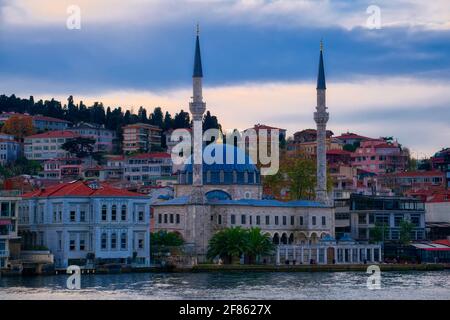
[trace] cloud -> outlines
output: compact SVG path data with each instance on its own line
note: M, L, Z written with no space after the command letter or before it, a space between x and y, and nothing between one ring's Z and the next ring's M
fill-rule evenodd
M215 21L219 23L246 25L270 25L285 28L314 27L337 27L349 30L360 27L365 27L368 16L366 9L373 4L370 0L353 1L337 0L333 1L321 0L210 0L129 0L125 2L120 0L15 0L3 0L6 23L16 25L60 24L65 22L66 16L66 9L69 5L76 4L82 9L83 19L86 23L114 24L118 23L154 25L162 23L171 23L186 20L192 21L192 16L207 22ZM381 8L382 27L403 26L446 30L450 29L450 11L447 0L424 1L420 0L380 0L375 3Z

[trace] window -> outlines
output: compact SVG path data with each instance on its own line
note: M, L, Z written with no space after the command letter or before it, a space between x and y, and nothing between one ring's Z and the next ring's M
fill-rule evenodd
M158 214L158 223L161 224L162 222L162 214Z
M144 221L144 213L143 211L139 211L138 214L138 219L140 222Z
M144 243L143 239L139 239L138 242L138 249L143 249L144 247Z
M176 224L179 224L180 222L180 214L176 214ZM219 218L220 222L218 223L221 223L221 217L219 214Z
M316 216L313 216L312 219L312 225L316 225Z
M111 209L111 221L116 221L117 217L117 206L115 205L113 205Z
M218 224L222 224L222 215L218 215Z
M164 214L164 223L167 224L168 222L168 215L166 214Z
M117 237L116 233L112 233L111 238L111 249L116 249L117 247Z
M266 215L265 218L265 224L268 225L270 224L270 216Z
M126 205L122 205L121 212L121 219L122 221L126 221L127 219L127 209Z
M102 215L101 217L102 221L106 221L107 219L107 207L108 206L104 205L102 207Z
M295 218L296 217L292 216L290 218L290 224L293 225L295 224Z
M261 224L261 221L259 220L261 220L259 215L257 215L256 218L256 224L259 225Z
M249 224L252 225L253 223L253 218L252 220L253 216L251 214L249 217Z
M101 248L102 250L106 250L107 248L107 235L106 233L102 233L101 238Z
M174 215L172 214L170 214L170 223L173 224L174 222Z
M76 212L74 211L70 211L70 222L75 222L76 220Z
M246 215L241 215L241 224L246 224Z
M277 216L275 216L275 225L278 225L279 223L279 217Z
M235 216L233 213L231 216L231 224L233 224L234 226L235 222Z
M80 222L85 222L86 220L86 213L83 209L81 212L80 210Z
M80 251L84 251L86 249L85 244L85 240L84 238L80 238L79 243L79 249Z
M299 219L299 224L302 225L304 224L304 221L303 216L300 216Z
M325 226L326 224L326 217L324 216L322 216L322 225Z
M282 217L283 225L286 225L287 223L287 217L285 216Z
M70 242L69 247L70 251L75 251L75 239L70 239Z
M124 233L121 233L121 248L122 250L126 250L127 248L127 236L126 232L122 232Z

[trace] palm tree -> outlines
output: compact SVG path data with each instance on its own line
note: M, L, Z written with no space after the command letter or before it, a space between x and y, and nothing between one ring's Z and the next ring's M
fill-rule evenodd
M264 255L268 255L272 253L274 249L274 244L272 243L270 235L266 233L266 234L261 233L261 229L257 227L247 230L247 249L245 253L248 256L250 264L257 262L259 262L259 258Z
M208 259L212 259L218 256L224 259L226 263L231 263L233 260L233 258L239 258L247 249L247 240L246 231L240 227L233 227L231 228L227 228L219 231L210 239L209 244L207 255Z

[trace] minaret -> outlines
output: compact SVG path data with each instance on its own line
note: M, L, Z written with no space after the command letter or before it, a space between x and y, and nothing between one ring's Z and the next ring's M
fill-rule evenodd
M320 49L320 55L317 85L317 103L316 112L314 112L314 119L317 125L317 176L316 199L321 202L328 202L327 187L326 147L326 125L329 118L329 114L326 110L326 91L325 76L323 58L323 43L321 40Z
M193 151L193 187L201 187L203 185L202 158L202 144L203 138L202 125L203 115L207 105L203 102L202 91L202 81L203 75L200 49L199 32L199 27L197 24L197 31L195 52L193 76L193 92L192 101L189 106L193 119L193 142L194 146ZM195 192L193 189L193 193L197 193L197 196L193 196L195 202L201 201L200 196L200 192ZM199 189L201 188L194 188Z

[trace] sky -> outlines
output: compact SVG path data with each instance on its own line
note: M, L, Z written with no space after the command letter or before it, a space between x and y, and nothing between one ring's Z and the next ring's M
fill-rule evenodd
M204 76L204 98L208 109L217 116L224 129L244 129L260 123L288 129L288 136L299 130L316 127L313 119L320 39L324 41L324 56L327 85L327 104L330 114L328 127L337 135L348 131L371 137L392 136L412 151L413 156L422 158L450 145L450 7L447 0L382 0L378 1L310 0L83 0L0 0L0 94L47 99L54 97L65 102L69 94L89 104L100 100L107 106L119 106L136 111L141 105L152 111L157 105L174 114L181 109L187 110L190 98L196 26L199 22ZM73 22L72 4L80 10L80 29L69 29L66 22ZM371 5L379 7L379 28L373 28L373 13Z

